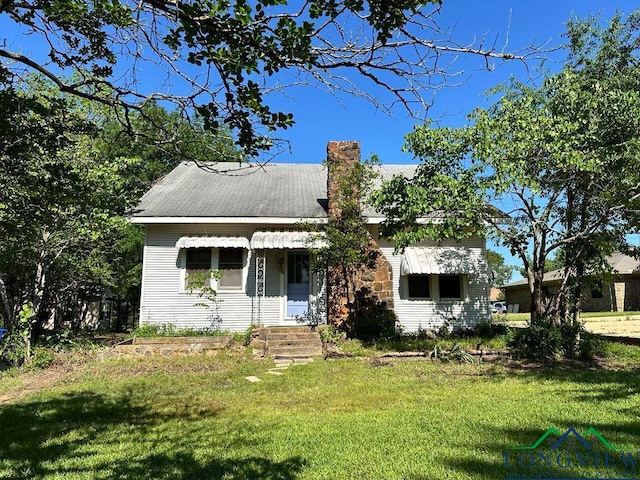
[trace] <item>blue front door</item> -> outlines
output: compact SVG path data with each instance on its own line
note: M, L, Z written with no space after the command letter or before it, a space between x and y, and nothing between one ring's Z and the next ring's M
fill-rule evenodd
M309 254L304 252L289 252L287 259L287 299L286 318L301 318L308 315L309 307Z

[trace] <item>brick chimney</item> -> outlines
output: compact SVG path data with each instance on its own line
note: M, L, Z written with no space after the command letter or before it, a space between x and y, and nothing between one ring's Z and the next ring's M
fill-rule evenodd
M328 214L330 218L340 213L340 209L339 205L346 199L344 190L341 184L341 179L345 177L354 166L360 163L361 156L360 143L356 141L330 141L327 145L327 169L328 167L327 180Z

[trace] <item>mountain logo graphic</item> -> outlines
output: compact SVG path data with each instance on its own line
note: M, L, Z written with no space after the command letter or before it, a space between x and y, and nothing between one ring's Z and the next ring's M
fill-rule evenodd
M550 436L552 441L555 436L559 437L550 448L553 450L560 448L569 437L573 438L583 446L587 450L593 450L598 444L602 445L607 449L613 451L623 451L627 449L623 447L616 447L611 444L593 427L588 428L582 435L573 427L568 428L563 434L555 427L550 427L532 446L521 446L511 448L514 450L534 450L544 443L548 441ZM590 437L590 442L586 437Z

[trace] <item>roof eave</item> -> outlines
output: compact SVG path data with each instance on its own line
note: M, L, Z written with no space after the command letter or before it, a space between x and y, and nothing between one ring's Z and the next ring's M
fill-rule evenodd
M327 223L327 217L310 217L306 218L282 217L181 217L159 216L131 216L128 220L134 224L192 224L196 223L217 224L268 224L291 225L299 223Z

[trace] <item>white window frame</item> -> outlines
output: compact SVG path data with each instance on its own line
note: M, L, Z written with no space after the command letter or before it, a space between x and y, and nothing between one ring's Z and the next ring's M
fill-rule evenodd
M467 274L428 274L430 278L430 297L411 297L409 294L409 276L420 274L408 274L401 277L403 291L404 293L402 297L405 300L416 302L435 302L458 303L464 302L468 300L469 279ZM442 297L440 291L439 278L443 275L459 276L461 281L460 289L461 297Z
M440 275L437 275L437 283L436 281L438 300L443 302L458 303L468 300L468 275L464 274L444 274ZM442 297L440 290L440 276L455 276L459 277L460 287L460 297Z
M218 281L214 278L211 279L211 288L217 292L215 293L245 293L246 289L246 285L250 260L250 253L247 249L243 248L243 252L242 259L243 263L242 270L242 284L240 288L224 289L218 289ZM186 266L187 250L189 249L183 248L179 252L180 276L180 293L189 293L189 292L186 286ZM213 270L217 270L219 265L219 248L211 248L211 264L210 268ZM194 289L193 292L199 292L199 289Z
M438 276L431 274L410 274L403 276L403 288L406 293L405 299L413 301L433 301L435 292L434 289L434 277ZM414 276L420 276L425 275L429 277L429 297L414 297L410 296L409 283L409 277Z
M248 276L249 262L250 258L248 249L242 248L242 271L241 286L237 288L218 289L218 281L215 279L212 280L212 288L218 293L245 293L246 289L246 284ZM219 270L219 258L220 248L214 248L212 258L213 258L212 265L213 270Z

